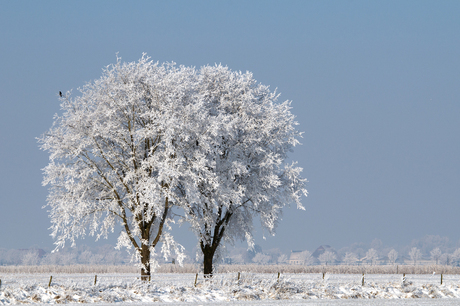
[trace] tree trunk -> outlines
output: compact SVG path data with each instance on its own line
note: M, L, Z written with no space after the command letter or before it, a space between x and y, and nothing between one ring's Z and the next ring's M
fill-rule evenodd
M232 214L228 210L222 220L220 218L222 214L222 208L219 208L218 215L218 221L214 227L214 232L211 236L211 231L206 231L208 236L212 237L211 242L207 242L210 244L204 244L203 239L200 243L201 249L203 253L203 272L205 278L211 278L213 273L213 258L218 247L222 239L225 229L225 227L228 223ZM209 229L206 223L205 225L205 229Z
M212 277L213 269L213 260L214 252L210 246L205 246L205 248L201 251L203 251L204 261L203 259L204 270L203 268L204 277L206 278L210 278Z
M141 268L141 279L144 281L148 281L151 275L150 264L150 250L148 245L142 244L141 247L141 262L143 266L143 268Z

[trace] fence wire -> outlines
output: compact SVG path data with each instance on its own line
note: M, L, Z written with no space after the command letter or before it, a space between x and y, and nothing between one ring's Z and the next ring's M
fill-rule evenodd
M403 274L366 274L362 275L356 274L306 273L302 274L296 273L286 273L276 274L241 272L239 273L217 273L210 279L205 278L203 274L189 273L153 273L148 282L141 281L139 274L118 273L100 274L66 274L62 273L48 274L31 274L17 273L0 274L1 286L0 288L20 286L38 286L42 287L53 286L62 286L66 287L79 286L87 287L92 286L128 286L141 284L143 283L160 287L177 286L189 287L197 285L213 285L234 283L245 284L263 281L267 281L300 282L306 284L322 284L334 286L344 284L362 285L364 276L364 282L365 286L391 283L396 284L403 282ZM460 284L460 275L456 274L448 274L444 275L433 273L435 274L404 274L404 281L415 286L424 285L440 285L442 276L443 284Z

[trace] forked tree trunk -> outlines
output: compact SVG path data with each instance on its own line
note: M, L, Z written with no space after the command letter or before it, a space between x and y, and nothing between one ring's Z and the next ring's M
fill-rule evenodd
M143 266L143 268L141 268L141 279L144 281L148 281L151 275L150 264L150 250L148 245L142 244L141 249L141 262Z
M203 272L205 278L211 278L213 274L213 259L216 250L219 246L224 234L225 229L232 215L228 210L221 220L222 212L222 208L219 208L218 215L218 221L214 227L214 231L211 235L211 231L206 230L207 234L206 236L211 237L210 241L208 241L208 244L204 244L203 239L200 243L201 248L203 255ZM205 223L205 230L210 228Z
M141 270L141 279L145 281L149 280L151 275L150 256L151 248L155 248L160 239L169 209L169 205L168 197L165 198L165 207L163 213L162 218L160 222L156 236L150 244L151 238L151 227L156 217L153 217L150 221L139 225L142 231L141 236L142 236L141 245L141 262L143 266Z
M142 224L142 230L141 237L142 235L141 246L141 262L143 266L141 269L141 280L146 281L148 281L151 275L150 258L150 223L146 223L148 224Z

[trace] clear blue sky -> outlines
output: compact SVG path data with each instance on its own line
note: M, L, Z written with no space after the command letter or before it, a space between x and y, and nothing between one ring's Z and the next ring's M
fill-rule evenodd
M41 186L42 169L48 162L47 154L39 150L35 139L51 127L53 115L59 111L58 92L74 89L100 76L102 67L115 62L117 51L124 61L137 61L145 51L156 61L174 61L180 64L198 66L220 62L235 70L252 71L256 79L282 93L281 100L292 100L300 130L306 131L301 145L291 156L301 165L308 180L309 197L304 200L306 211L287 209L277 235L263 240L260 232L256 233L257 241L263 248L306 249L312 251L322 243L338 248L356 242L370 243L376 237L386 245L408 244L413 239L428 235L448 236L453 242L460 240L460 1L256 1L2 1L0 12L0 248L52 247L47 212L41 208L46 202L47 189ZM186 230L177 231L177 239L189 249L195 245L194 240Z

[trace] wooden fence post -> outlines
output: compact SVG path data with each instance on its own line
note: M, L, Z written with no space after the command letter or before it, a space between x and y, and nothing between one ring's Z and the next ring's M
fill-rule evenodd
M48 287L50 287L52 280L52 276L50 276L50 278L49 282Z
M240 272L238 272L238 282L240 279Z
M280 272L278 272L278 282L280 277Z
M95 286L97 282L97 275L95 275L94 284Z
M365 280L365 275L363 272L362 277L362 286L364 286Z
M441 286L443 283L443 274L441 274Z
M195 282L194 283L194 287L196 287L198 275L198 273L196 273Z

